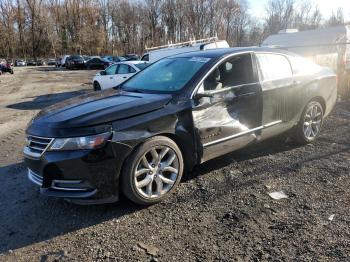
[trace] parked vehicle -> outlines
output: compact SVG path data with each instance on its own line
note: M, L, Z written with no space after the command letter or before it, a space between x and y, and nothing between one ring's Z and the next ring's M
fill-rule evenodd
M105 69L109 66L115 63L116 62L110 61L109 60L99 57L95 57L86 62L86 68L90 70L91 69L100 69L104 70Z
M67 198L79 203L95 203L118 200L119 190L136 203L146 205L157 203L173 192L180 181L185 167L188 171L197 164L288 131L292 132L297 142L309 143L315 140L320 132L323 120L331 111L337 99L336 75L330 69L321 67L289 52L264 48L233 48L185 53L160 60L136 74L117 88L88 94L54 105L40 112L32 121L26 131L27 138L24 154L30 180L40 186L40 192L46 195Z
M25 60L16 60L15 62L15 66L19 67L20 66L26 66L27 65Z
M345 26L341 26L302 31L300 32L295 29L289 29L280 31L279 34L271 35L263 41L262 46L271 47L288 50L298 54L307 58L322 66L326 66L332 68L338 75L339 92L344 96L350 97L350 25Z
M74 55L69 57L66 59L66 68L69 69L81 69L86 68L86 62L83 56L78 55Z
M122 56L124 57L126 61L137 61L141 59L141 57L139 55L135 54L129 54Z
M12 68L10 63L4 64L5 63L0 63L0 70L1 74L7 73L14 74L13 68Z
M56 65L56 59L52 58L47 60L47 64L48 66L52 66Z
M44 66L45 64L45 63L42 59L38 59L37 61L36 59L36 65L39 66Z
M56 67L65 67L66 65L66 59L71 55L64 55L60 57L56 60Z
M146 46L146 53L142 56L141 61L148 61L153 63L163 58L178 54L202 50L206 50L220 48L227 48L229 47L228 43L224 40L220 40L216 37L209 38L178 43L148 48Z
M27 66L36 66L37 64L35 60L34 59L30 59L28 60L27 61Z
M149 63L141 61L126 61L124 62L120 62L116 64L110 66L96 75L93 79L93 87L95 91L112 88L119 85L138 72L142 70L147 67Z
M83 55L84 60L87 61L93 58L94 57Z
M101 58L105 60L107 60L111 62L117 63L118 62L124 61L127 60L123 57L119 56L102 56Z

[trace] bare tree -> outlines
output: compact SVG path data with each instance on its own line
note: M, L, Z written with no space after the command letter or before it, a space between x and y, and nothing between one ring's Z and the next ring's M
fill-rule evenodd
M127 53L143 53L145 45L150 46L218 35L222 39L226 39L231 46L258 45L266 36L287 28L296 28L303 30L318 28L325 25L330 26L344 24L343 10L339 9L324 24L318 7L309 0L270 0L267 5L265 18L259 20L250 15L246 0L146 0L142 1L130 0L0 0L0 58L54 56L77 53L81 54L98 55L106 54L121 55Z
M339 7L336 12L335 14L333 10L330 18L326 21L326 25L329 26L334 26L343 25L344 23L344 18L343 9Z

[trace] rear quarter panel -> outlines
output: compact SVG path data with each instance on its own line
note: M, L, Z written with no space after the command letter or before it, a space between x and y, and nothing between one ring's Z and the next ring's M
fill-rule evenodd
M322 68L317 72L310 75L296 76L296 80L301 82L300 92L301 96L299 96L302 101L302 105L299 109L299 111L295 120L296 124L298 122L306 106L311 100L315 100L320 102L324 108L324 116L327 116L332 110L337 100L337 77L331 69L327 68Z

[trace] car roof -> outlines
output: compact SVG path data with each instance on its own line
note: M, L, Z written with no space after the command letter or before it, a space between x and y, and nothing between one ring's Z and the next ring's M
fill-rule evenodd
M288 55L294 55L294 54L287 51L274 48L262 47L235 47L233 48L221 48L213 49L198 51L188 52L170 56L167 58L194 57L218 58L231 54L232 54L244 52L263 52L280 53Z

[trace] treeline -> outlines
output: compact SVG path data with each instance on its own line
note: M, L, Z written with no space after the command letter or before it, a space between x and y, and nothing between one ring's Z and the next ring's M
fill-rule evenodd
M142 53L145 47L207 37L216 35L221 39L226 39L231 46L258 45L268 35L287 28L297 28L301 30L317 28L321 26L332 26L345 23L342 9L338 9L328 20L324 20L317 6L313 6L310 2L299 0L270 0L266 6L266 15L263 19L252 16L250 11L253 7L243 0L93 0L0 0L0 57L9 58L16 58L57 56L63 54L84 54L91 55L137 53Z

